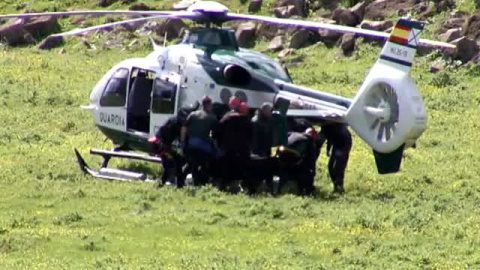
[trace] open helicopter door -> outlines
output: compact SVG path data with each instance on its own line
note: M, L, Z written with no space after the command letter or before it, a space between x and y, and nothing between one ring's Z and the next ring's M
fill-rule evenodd
M150 118L150 136L154 136L158 130L168 119L170 117L176 114L177 109L177 105L178 85L169 81L166 77L165 79L158 77L154 81L151 101Z
M130 79L130 85L128 94L127 109L127 130L131 132L148 135L150 127L150 107L152 96L152 91L156 72L153 71L134 67L131 72Z

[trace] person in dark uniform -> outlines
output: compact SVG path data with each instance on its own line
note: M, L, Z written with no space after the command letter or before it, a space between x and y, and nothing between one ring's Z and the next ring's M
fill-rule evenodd
M229 106L233 109L225 114L219 122L219 124L214 136L217 141L221 153L219 162L221 166L221 179L220 188L225 189L226 185L234 180L245 179L245 174L248 163L250 159L252 136L252 125L248 113L248 106L244 103L237 106Z
M345 170L346 170L349 158L349 154L352 146L352 139L351 134L348 129L346 124L336 123L331 124L325 124L322 128L321 133L325 138L327 142L327 155L330 157L328 165L330 177L334 185L334 192L341 194L345 192L344 188L344 184Z
M164 125L160 127L155 136L149 139L149 142L154 144L154 153L158 153L162 159L163 171L162 176L157 186L165 185L170 177L176 177L176 183L179 188L183 187L185 182L185 174L183 170L186 160L180 148L180 139L181 129L185 126L187 117L191 111L196 110L193 108L181 108L176 116L170 117Z
M273 194L273 178L275 171L275 163L271 156L271 149L273 145L274 133L272 119L272 114L273 104L266 102L257 110L256 115L251 119L252 127L252 152L251 161L249 167L249 173L245 180L246 185L250 194L255 193L258 186L261 182L265 181L269 189Z
M283 164L283 168L280 179L279 187L278 191L280 191L284 185L288 180L296 180L299 194L304 195L309 195L313 193L314 189L314 179L316 172L316 163L319 153L317 134L316 129L309 127L303 132L290 132L288 138L288 143L285 147L281 147L279 157L280 160Z
M185 146L187 161L192 172L193 181L195 185L203 185L207 183L209 178L210 167L216 154L216 149L213 141L211 138L211 134L217 126L217 119L212 113L212 100L207 96L202 99L202 109L192 112L187 118L185 132L183 136L186 143Z

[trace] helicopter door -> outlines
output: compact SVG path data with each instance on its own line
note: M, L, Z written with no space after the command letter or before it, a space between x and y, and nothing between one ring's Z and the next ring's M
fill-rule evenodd
M177 88L177 84L158 78L156 78L154 84L152 96L151 110L150 125L150 135L154 136L157 130L167 121L169 117L173 116L176 112Z
M151 93L152 91L153 81L155 76L154 72L137 68L133 68L130 80L130 90L128 94L127 113L127 130L130 130L149 134L150 116Z
M126 132L126 110L127 88L129 76L129 70L125 68L118 68L113 74L102 93L100 100L100 109L95 111L95 115L96 121L99 125L108 130Z

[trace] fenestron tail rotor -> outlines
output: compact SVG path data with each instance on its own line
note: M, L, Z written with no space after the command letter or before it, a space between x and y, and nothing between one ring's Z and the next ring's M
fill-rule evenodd
M367 112L371 118L371 122L370 129L376 133L376 137L378 141L383 142L389 141L396 130L396 125L398 122L399 109L398 98L393 88L389 85L385 83L380 83L373 87L371 92L366 98L366 105L365 112Z

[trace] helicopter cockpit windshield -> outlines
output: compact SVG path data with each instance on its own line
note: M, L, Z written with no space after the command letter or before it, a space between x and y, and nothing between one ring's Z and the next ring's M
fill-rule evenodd
M194 29L189 32L184 38L183 43L188 44L192 44L195 46L207 48L222 49L233 50L238 51L238 45L233 30L225 29L208 28L206 29Z

